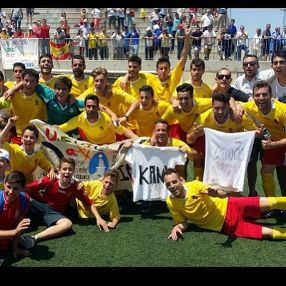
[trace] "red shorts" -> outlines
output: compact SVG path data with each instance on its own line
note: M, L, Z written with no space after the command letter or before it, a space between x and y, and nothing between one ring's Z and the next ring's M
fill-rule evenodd
M10 141L14 144L22 145L22 141L21 137L16 136L12 136L14 137L11 137Z
M224 224L221 231L223 233L230 236L241 237L256 239L262 239L262 225L259 224L251 220L261 219L262 215L259 204L259 197L229 197L228 200L227 210Z
M121 141L128 139L124 134L117 134L116 132L116 142ZM136 130L132 129L131 129L133 133L135 133L136 135Z
M182 140L184 142L186 142L186 138L187 132L184 131L181 127L179 123L174 124L170 125L169 130L169 136L174 138Z
M279 166L283 166L286 150L286 148L275 148L273 149L267 150L263 150L263 155L262 162L266 164L274 165Z
M192 147L197 151L204 157L205 155L205 136L200 136L200 138L199 136L193 145L192 143Z

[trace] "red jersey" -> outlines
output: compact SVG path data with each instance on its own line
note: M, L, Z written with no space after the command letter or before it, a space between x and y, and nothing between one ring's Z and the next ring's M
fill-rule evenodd
M50 39L48 38L50 38L49 29L50 31L50 26L48 25L41 25L41 34L42 38Z
M85 204L92 205L92 201L85 195L84 191L84 187L78 190L78 184L73 178L70 184L66 187L61 187L59 184L59 179L53 180L53 181L48 177L44 177L31 183L27 185L27 188L31 190L31 197L37 199L39 198L38 192L43 189L43 198L39 201L46 203L57 211L61 213L65 211L67 206L72 199L76 198L80 200Z
M3 230L10 230L15 228L19 222L23 219L27 212L29 208L30 202L30 198L28 194L23 192L20 193L18 199L17 199L12 202L8 202L4 191L1 191L0 194L1 198L0 199L0 207L1 205L0 212L0 229ZM10 239L3 239L5 240L0 240L0 250L5 250L8 248Z

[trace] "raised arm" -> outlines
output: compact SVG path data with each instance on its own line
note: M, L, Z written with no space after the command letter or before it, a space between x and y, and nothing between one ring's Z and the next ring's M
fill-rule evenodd
M18 116L15 116L10 118L9 117L8 122L4 128L0 133L0 147L2 147L5 141L6 136L7 138L8 133L13 126L15 126L16 122L18 118Z
M184 70L187 59L189 54L190 42L191 29L186 29L185 27L185 32L186 36L185 36L183 49L181 53L181 56L179 62L182 69L183 70Z

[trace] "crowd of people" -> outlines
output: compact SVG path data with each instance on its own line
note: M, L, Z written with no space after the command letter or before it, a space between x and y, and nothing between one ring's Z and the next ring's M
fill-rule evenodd
M241 61L242 53L246 54L250 53L258 56L259 60L270 61L271 55L280 49L284 49L286 44L285 35L286 28L275 27L275 31L271 31L271 23L267 24L265 28L257 26L255 35L249 35L245 26L241 25L238 29L235 25L235 19L228 19L228 8L201 9L197 8L178 8L175 12L170 8L156 8L148 15L145 8L94 8L89 11L85 8L81 8L78 22L70 24L66 13L62 12L56 30L51 29L47 18L43 18L33 21L34 8L26 8L27 28L22 31L21 25L24 12L22 8L13 8L8 16L4 11L0 10L0 39L15 38L21 38L38 39L41 53L50 53L49 41L57 44L68 43L70 55L81 55L88 59L110 59L121 60L133 55L145 56L145 60L152 60L161 56L170 57L173 53L179 60L185 36L185 28L192 28L191 38L192 42L189 52L190 58L197 58L200 54L204 54L204 60L212 59L223 60L234 60ZM138 29L139 18L144 20L144 30ZM76 35L72 35L72 28L78 28Z
M120 77L112 84L108 84L108 70L96 66L90 75L85 74L85 58L81 55L74 55L71 60L71 74L53 75L53 57L47 52L39 57L39 71L26 68L22 62L16 62L13 66L14 81L6 81L0 70L1 95L0 100L0 181L2 188L0 192L0 251L12 250L14 255L30 255L29 251L41 241L62 235L72 228L72 221L67 212L73 201L79 218L95 218L98 229L107 233L120 223L120 209L114 191L118 183L119 175L117 170L107 170L100 180L79 181L74 177L76 162L71 156L61 158L59 166L55 166L37 146L40 131L29 121L39 119L72 136L93 144L101 145L126 140L122 148L129 149L138 137L147 137L140 144L160 147L171 146L185 154L191 164L166 169L163 176L164 182L171 195L165 201L175 221L169 238L177 240L188 227L188 220L202 228L219 232L232 236L260 239L286 239L286 230L282 228L270 228L257 224L252 220L286 213L286 169L285 164L286 142L285 130L286 122L285 96L286 72L286 50L278 49L271 58L271 68L259 71L259 59L257 55L246 53L242 60L243 75L237 78L232 85L231 71L225 67L218 70L215 76L215 85L211 87L204 82L205 62L199 56L192 59L189 66L189 80L183 83L182 76L189 55L192 30L184 25L184 41L178 62L172 69L167 55L160 56L156 64L156 74L141 72L142 59L137 55L128 56L126 74ZM202 183L204 169L205 143L204 131L205 127L228 133L255 130L256 136L247 170L249 197L241 197ZM262 165L260 173L265 197L259 197L256 190L257 163L260 159ZM31 224L45 223L47 228L31 236L25 234ZM37 167L43 168L47 175L35 181L33 176ZM274 174L275 168L281 192L281 197L275 185ZM187 182L189 168L193 168L193 181ZM106 220L104 214L110 215Z

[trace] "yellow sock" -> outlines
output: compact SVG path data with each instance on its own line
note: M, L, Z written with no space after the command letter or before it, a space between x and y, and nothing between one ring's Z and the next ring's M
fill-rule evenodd
M275 184L274 180L273 175L272 173L262 173L262 183L264 192L266 197L275 197Z
M272 235L274 240L286 240L286 228L273 228L273 233Z
M267 200L268 198L269 205L271 209L273 209L286 210L286 197L268 197Z
M202 181L203 179L203 168L201 167L194 167L194 179L197 180Z

